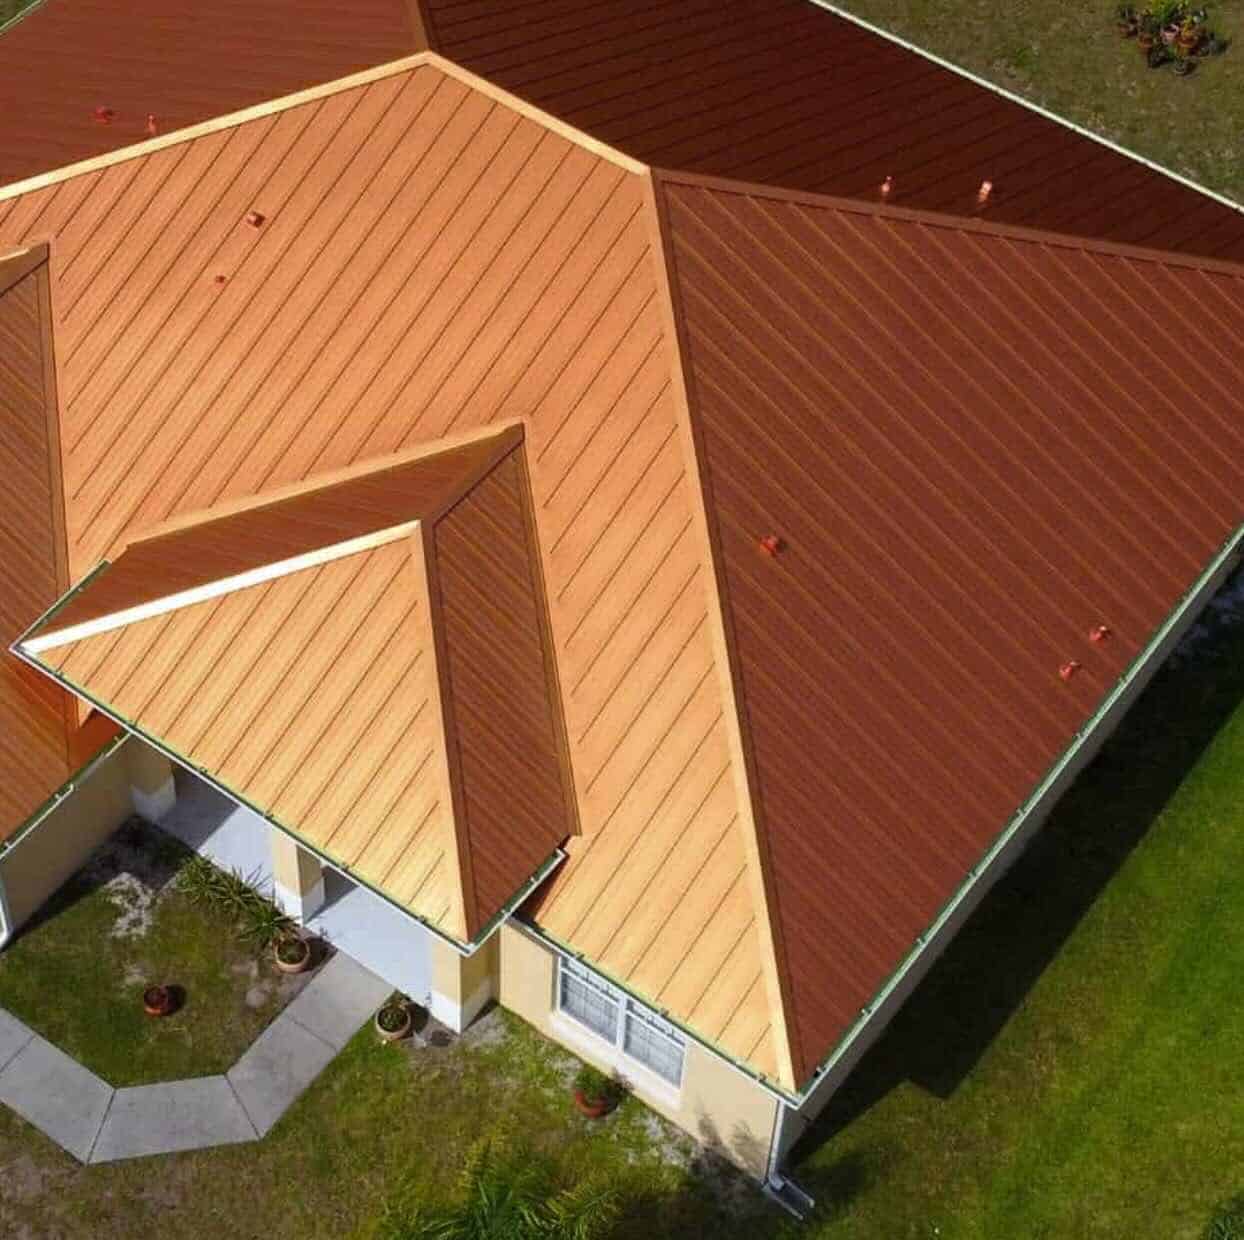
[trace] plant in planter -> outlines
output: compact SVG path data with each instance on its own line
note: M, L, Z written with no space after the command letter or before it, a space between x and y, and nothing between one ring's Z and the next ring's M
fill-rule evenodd
M1151 68L1159 68L1168 63L1174 65L1174 72L1182 76L1193 71L1193 58L1218 53L1225 49L1225 44L1207 25L1208 14L1204 8L1194 7L1185 0L1152 0L1139 10L1126 5L1116 8L1116 27L1121 37L1136 37L1139 50Z
M587 1118L599 1118L614 1110L626 1093L622 1082L589 1065L584 1065L575 1076L572 1093L576 1106Z
M277 967L282 973L295 974L303 972L310 966L312 957L312 943L292 928L288 928L275 935L272 941L274 961Z
M146 1014L153 1017L161 1017L169 1015L175 1008L175 993L172 987L160 983L146 988L143 993L143 1004Z
M253 941L261 950L280 938L294 935L296 931L295 922L271 901L249 888L253 898L243 900L238 911L238 934L241 939Z
M404 995L394 993L376 1013L374 1020L376 1030L382 1042L391 1042L399 1040L410 1031L413 1019L410 1002Z

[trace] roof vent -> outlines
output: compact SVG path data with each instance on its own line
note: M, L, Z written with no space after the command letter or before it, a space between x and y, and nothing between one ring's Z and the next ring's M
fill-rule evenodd
M252 227L258 229L265 223L265 216L257 211L251 210L245 215L245 222Z
M224 274L218 273L213 278L213 283L218 286L225 285L227 278Z
M993 190L993 183L989 180L983 180L977 192L977 203L982 206L986 204Z
M894 185L894 179L892 175L887 175L881 184L880 189L881 196L884 198L889 196L893 189Z
M1059 676L1065 682L1070 681L1076 673L1081 668L1081 664L1075 660L1069 660L1061 665L1059 669Z
M97 105L93 112L93 119L98 124L105 125L110 124L115 117L115 110L104 105Z
M1106 624L1099 624L1089 631L1089 640L1095 644L1099 644L1105 641L1112 636L1112 631Z
M759 543L761 550L771 556L777 556L779 552L783 549L783 543L779 536L771 533L760 538Z
M158 124L156 115L152 113L147 114L145 127L146 131L149 136L156 136L158 133Z

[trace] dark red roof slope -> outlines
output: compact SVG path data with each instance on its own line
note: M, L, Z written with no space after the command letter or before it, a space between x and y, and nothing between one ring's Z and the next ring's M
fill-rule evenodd
M413 5L401 0L213 0L209 3L175 0L45 0L0 36L0 186L147 139L147 115L154 114L160 132L167 132L266 101L422 50L413 22ZM106 124L95 118L96 108L110 109Z
M462 800L456 808L467 930L473 936L514 897L516 890L575 830L572 792L542 579L520 450L513 451L427 532L432 553L427 557L450 766Z
M689 386L737 664L740 709L754 758L753 793L769 856L796 1071L805 1078L852 1023L1244 517L1239 464L1244 447L1244 271L919 214L728 186L665 180L661 185L674 293L684 326ZM1196 358L1196 383L1172 383L1163 359ZM757 546L770 533L783 541L776 558ZM1082 667L1065 682L1059 668L1072 659ZM1102 624L1110 636L1095 644L1088 634Z
M1086 137L805 0L669 0L637 6L629 0L519 0L425 0L427 34L435 50L635 157L655 165L799 189L875 200L887 175L893 177L892 202L971 217L982 180L994 183L984 214L988 219L1187 252L1244 259L1244 215Z

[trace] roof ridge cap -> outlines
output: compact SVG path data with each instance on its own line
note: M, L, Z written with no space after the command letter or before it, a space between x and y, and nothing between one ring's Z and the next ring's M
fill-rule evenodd
M802 205L935 227L949 228L982 236L1053 246L1117 257L1244 278L1244 262L1235 261L1043 229L885 202L790 189L725 177L653 168L653 180L662 186L675 184L784 202L790 205Z

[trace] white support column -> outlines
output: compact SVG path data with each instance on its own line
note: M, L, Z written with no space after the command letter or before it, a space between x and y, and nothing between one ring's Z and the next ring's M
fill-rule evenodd
M315 856L282 831L272 828L270 832L270 843L273 866L274 899L284 912L304 923L322 907L325 901L325 891L322 865Z
M132 737L124 747L124 761L129 780L132 803L136 813L150 822L158 823L176 804L176 791L172 764L168 758L136 737Z

